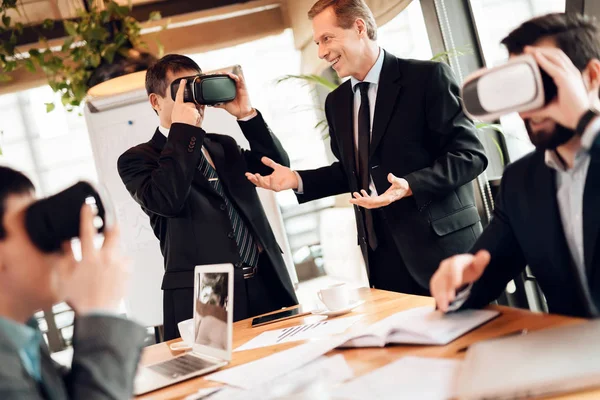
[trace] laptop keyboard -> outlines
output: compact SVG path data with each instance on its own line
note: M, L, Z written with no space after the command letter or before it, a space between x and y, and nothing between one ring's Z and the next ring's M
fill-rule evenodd
M214 363L206 361L194 356L188 354L148 367L150 369L164 376L174 379L203 369L214 365Z

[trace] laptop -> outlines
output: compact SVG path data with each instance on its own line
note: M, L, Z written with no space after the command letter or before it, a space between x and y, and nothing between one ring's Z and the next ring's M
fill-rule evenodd
M523 335L480 342L470 346L458 378L456 395L457 399L501 399L539 396L584 389L600 385L600 320L543 330Z
M142 367L138 371L134 384L134 393L138 395L162 388L197 376L206 374L227 365L231 360L232 352L233 302L233 264L216 264L210 265L196 266L194 272L194 343L191 351L159 363Z

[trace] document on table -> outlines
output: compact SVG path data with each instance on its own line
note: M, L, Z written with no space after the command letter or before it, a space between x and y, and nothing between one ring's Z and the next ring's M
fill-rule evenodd
M332 350L348 340L348 336L344 335L339 335L325 339L312 341L284 351L279 352L255 361L208 375L207 379L246 389L251 389L277 378L305 365Z
M495 310L466 310L445 314L428 305L399 312L373 324L362 331L355 334L343 347L383 347L387 344L445 345L485 323L497 317L500 313Z
M460 368L462 361L458 360L415 357L403 357L397 361L375 370L365 375L346 383L330 392L333 399L357 400L368 399L375 400L400 399L447 400L453 398Z
M352 378L354 375L343 355L339 354L331 357L323 356L308 364L280 377L274 381L263 384L253 389L249 390L227 387L215 394L210 396L210 400L258 400L279 399L295 395L302 394L301 398L314 400L324 393L328 392L333 386ZM187 400L197 400L203 398L190 396Z
M352 325L359 320L362 316L344 318L329 320L324 320L316 323L299 325L286 328L267 331L257 336L243 345L233 351L239 351L246 350L268 346L294 341L321 338L341 333L345 331Z

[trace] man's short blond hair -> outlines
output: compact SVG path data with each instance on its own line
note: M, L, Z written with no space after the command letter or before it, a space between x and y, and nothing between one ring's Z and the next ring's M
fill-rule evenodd
M309 20L311 20L326 9L332 7L337 19L337 22L340 27L344 29L348 29L352 27L357 18L361 18L365 23L368 37L372 40L377 40L377 27L374 16L364 0L318 0L311 8L308 13Z

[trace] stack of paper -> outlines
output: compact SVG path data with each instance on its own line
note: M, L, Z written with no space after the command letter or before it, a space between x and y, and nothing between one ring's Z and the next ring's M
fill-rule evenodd
M436 400L447 400L453 398L461 362L460 360L411 357L405 357L395 362L387 365L349 382L332 391L333 399L358 400L368 399L372 400L403 399Z
M284 351L279 352L258 360L232 368L217 372L207 376L207 379L246 389L251 389L273 380L309 363L339 346L349 339L343 335L326 339L309 342Z

